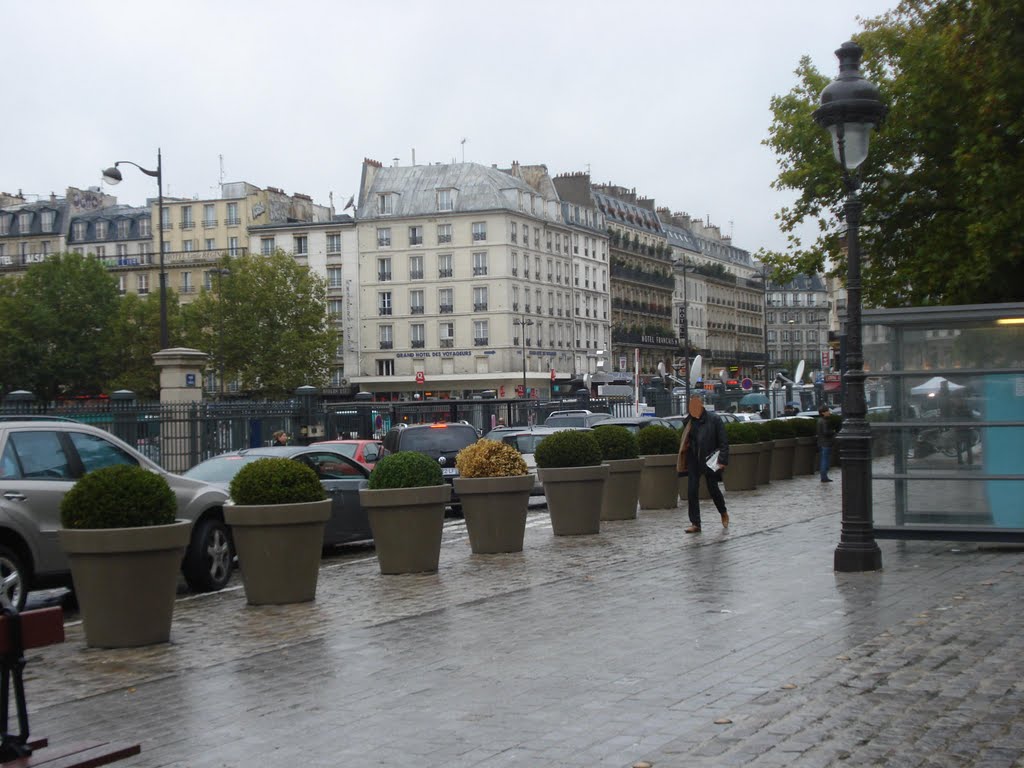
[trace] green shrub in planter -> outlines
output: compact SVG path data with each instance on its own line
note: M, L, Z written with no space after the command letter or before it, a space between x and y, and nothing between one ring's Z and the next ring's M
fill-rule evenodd
M634 459L639 457L639 444L636 435L628 429L620 425L610 425L602 426L598 425L593 430L592 434L599 444L604 461L615 460Z
M649 425L641 429L638 436L639 452L644 455L658 455L678 453L681 439L681 433L673 429L659 425Z
M310 467L290 459L274 457L258 460L244 466L231 481L228 492L236 505L266 505L313 502L325 499L326 494L315 471Z
M816 428L817 426L815 418L798 418L790 421L794 426L796 437L812 437L816 436Z
M534 455L537 468L562 468L600 465L603 459L600 446L593 434L589 431L575 430L563 430L547 436L536 446Z
M771 439L787 439L795 437L795 431L794 427L789 420L774 419L767 422Z
M744 422L731 422L725 424L725 428L728 441L730 445L751 444L761 442L758 431L752 423Z
M444 484L442 470L437 462L424 454L414 451L402 451L388 455L377 462L371 473L368 483L368 489L375 490L437 486Z
M60 508L62 526L69 529L103 529L154 526L174 523L177 513L176 497L163 476L134 465L120 464L102 468L88 473L76 482L62 500Z
M758 438L757 442L767 442L773 439L770 428L767 421L747 422L755 431Z

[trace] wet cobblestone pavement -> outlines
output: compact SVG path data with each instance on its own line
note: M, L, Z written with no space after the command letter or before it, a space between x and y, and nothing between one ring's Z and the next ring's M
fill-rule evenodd
M638 520L604 523L599 536L554 538L545 512L531 513L523 554L472 556L461 523L448 524L438 575L381 576L372 553L325 561L315 603L289 607L248 607L240 588L178 601L170 645L115 651L86 649L78 623L69 624L67 643L31 652L26 676L33 732L57 743L85 738L141 741L142 753L123 766L377 765L388 766L631 766L643 760L656 766L1015 766L1024 756L1024 623L1018 603L1024 584L1024 552L937 542L882 542L883 572L836 575L831 564L839 533L840 482L824 485L807 476L727 497L732 525L724 532L706 506L704 534L686 537L684 510L641 511Z

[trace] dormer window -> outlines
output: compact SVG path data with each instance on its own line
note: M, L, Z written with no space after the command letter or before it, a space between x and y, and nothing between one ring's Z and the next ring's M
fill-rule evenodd
M78 242L84 241L87 233L87 226L86 222L80 221L76 221L73 226L73 239Z
M26 234L30 232L31 228L32 216L32 212L23 212L19 214L19 230L21 234Z
M55 212L47 210L48 211L42 211L41 216L41 224L43 232L52 232L54 228L55 216Z
M95 235L96 239L103 239L107 238L107 221L97 220L95 226Z
M377 211L379 215L389 215L393 214L394 195L390 193L377 194Z
M437 191L437 211L452 211L454 207L453 192L451 189L441 189Z

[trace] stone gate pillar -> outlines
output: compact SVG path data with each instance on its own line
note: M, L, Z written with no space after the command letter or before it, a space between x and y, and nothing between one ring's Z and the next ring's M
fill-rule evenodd
M189 348L168 348L152 354L154 361L160 372L159 378L161 410L160 429L160 464L168 471L177 473L184 472L196 463L200 455L200 420L187 417L184 411L194 411L203 400L202 373L208 359L207 353Z

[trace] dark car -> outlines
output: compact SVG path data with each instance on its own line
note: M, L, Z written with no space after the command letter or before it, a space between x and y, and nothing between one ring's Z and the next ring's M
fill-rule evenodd
M437 461L441 468L445 481L451 484L458 475L455 459L459 451L478 440L477 430L471 425L459 422L412 425L400 425L392 428L385 435L383 440L382 457L402 451L416 451L424 454ZM460 507L453 490L452 495L453 507Z
M246 464L268 457L280 457L292 459L312 468L317 474L332 504L331 516L324 530L324 547L372 539L368 518L360 503L359 490L367 486L370 470L359 462L326 445L251 448L223 454L200 463L186 472L183 476L227 489L237 472Z
M192 533L182 564L182 573L193 591L214 591L224 588L231 577L233 550L221 509L228 495L219 487L168 472L135 449L104 430L70 420L56 419L7 418L0 420L0 594L21 609L30 590L72 585L67 557L59 545L57 531L61 528L60 508L63 497L86 472L117 464L137 465L166 479L176 497L178 517L192 522Z
M328 446L333 450L337 450L345 455L358 461L366 466L371 470L380 456L381 446L381 441L368 439L338 439L332 440L318 441L310 444L317 446Z

